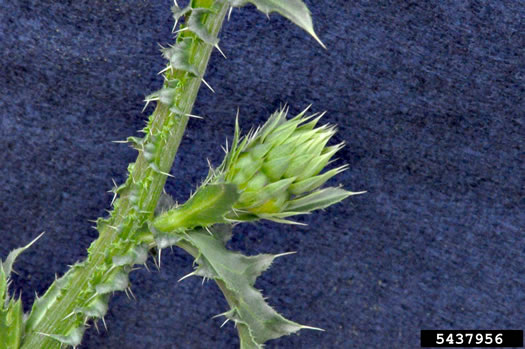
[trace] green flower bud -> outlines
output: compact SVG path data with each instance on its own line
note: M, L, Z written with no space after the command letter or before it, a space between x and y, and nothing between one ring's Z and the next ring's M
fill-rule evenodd
M240 192L240 196L231 213L226 215L227 219L241 221L261 218L284 222L290 222L282 219L293 215L302 214L334 204L355 193L336 188L320 189L323 184L334 176L347 169L345 165L320 174L336 152L342 148L343 144L327 147L326 145L336 131L335 127L326 125L316 128L317 123L324 114L305 116L306 110L290 120L286 119L287 109L281 109L272 115L262 127L242 138L237 123L232 148L227 154L223 163L214 173L214 177L210 182L223 182L236 184Z

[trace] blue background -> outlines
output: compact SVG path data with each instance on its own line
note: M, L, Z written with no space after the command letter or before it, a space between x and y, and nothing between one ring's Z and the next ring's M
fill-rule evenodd
M326 51L300 29L274 13L269 20L252 6L235 10L219 36L227 59L214 52L205 78L216 90L215 95L203 86L193 110L205 120L191 120L166 189L181 202L207 173L206 157L217 165L223 156L219 146L232 135L236 109L240 107L240 124L245 130L264 121L278 107L287 102L294 113L313 103L312 111L327 111L324 121L340 126L332 144L347 142L334 166L349 163L350 169L330 182L355 191L369 191L323 211L299 219L309 227L284 226L269 223L237 227L231 247L249 254L297 251L294 255L281 258L256 282L276 309L289 318L308 325L324 328L326 332L308 331L268 343L268 348L418 348L420 329L524 329L525 298L525 2L513 0L485 1L310 1L316 31L327 46ZM21 293L26 306L71 264L85 257L86 249L97 234L88 220L104 215L111 201L112 178L122 184L128 163L134 161L137 152L113 141L135 135L144 125L148 112L141 113L144 96L161 87L161 78L155 74L165 66L157 42L165 46L172 42L170 1L118 0L62 1L0 0L0 257L46 230L46 236L18 260L12 290ZM164 253L162 270L132 272L132 289L138 300L128 300L124 293L114 294L106 320L109 331L88 330L82 348L235 348L238 342L232 323L219 328L223 320L210 318L228 309L215 284L193 277L177 284L177 280L192 270L191 258L182 251Z

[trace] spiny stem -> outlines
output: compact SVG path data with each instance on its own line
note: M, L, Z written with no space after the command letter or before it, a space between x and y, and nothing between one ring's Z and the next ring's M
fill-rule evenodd
M129 178L119 190L120 198L114 202L114 209L107 220L99 220L97 225L100 235L98 239L92 243L87 260L73 266L64 276L53 283L46 294L41 298L45 306L34 306L33 311L27 323L26 332L22 345L22 349L59 348L63 345L59 341L43 334L68 336L74 329L81 328L89 316L77 309L84 307L97 296L96 284L112 273L123 272L126 278L131 269L124 265L113 267L112 262L119 252L128 252L135 246L141 245L150 247L154 244L151 236L140 231L146 222L151 219L177 151L183 135L207 65L214 46L198 40L194 34L187 30L179 33L179 37L195 38L191 45L192 58L200 76L192 76L186 72L174 70L167 73L181 81L181 85L175 98L175 102L182 114L176 115L165 105L159 102L150 119L142 145L147 150L150 144L155 151L155 155L152 160L145 151L139 150L137 161L129 167ZM194 0L194 7L214 7L216 11L206 16L204 24L215 38L221 27L229 7L226 1Z

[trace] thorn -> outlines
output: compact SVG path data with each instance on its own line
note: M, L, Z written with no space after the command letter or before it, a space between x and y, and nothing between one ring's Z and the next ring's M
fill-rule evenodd
M327 50L327 48L323 42L321 41L317 35L312 36L314 37L314 38L322 47L323 48L326 50Z
M136 302L137 299L134 294L130 286L128 286L128 289L131 295Z
M47 337L52 337L50 336L52 335L41 332L34 332L40 335L46 336Z
M185 114L185 116L186 116L198 119L205 119L202 117L197 115L189 114Z
M44 232L43 232L39 235L28 244L29 245L24 246L24 248L28 248L32 245L38 240L46 233Z
M72 312L68 315L61 320L64 320L76 314L75 313L74 311Z
M192 272L182 277L177 281L180 282L185 279L191 276L195 275L195 271L193 272Z
M114 179L112 178L113 183L115 188L114 189L114 194L112 200L110 204L110 206L114 206L113 205L117 197L117 193L116 190L118 187Z
M225 312L212 316L211 320L212 319L214 319L219 317L226 316L226 315L228 312L229 311Z
M175 6L179 7L178 2L177 4L177 0L174 0L174 2Z
M185 27L183 28L178 30L172 33L176 34L181 33L179 32L185 31L189 29L189 27Z
M128 294L128 289L126 288L125 287L124 291L126 295L129 300L131 299L129 293Z
M229 22L232 13L233 7L230 7L229 10L228 16L228 20Z
M171 64L169 65L165 68L163 70L159 71L158 75L162 74L167 71L171 69L172 68L171 65Z
M309 104L305 109L298 114L298 116L304 116L305 113L311 108L312 104ZM308 119L309 119L313 116L309 116Z
M100 334L100 332L97 324L97 320L94 320L93 322L95 327L98 334Z
M300 327L303 329L308 329L313 330L322 331L324 332L325 330L321 328L314 327L308 326L304 326L304 325Z
M221 329L226 323L230 321L230 319L226 319L220 326Z
M107 324L106 324L104 316L101 318L103 323L106 330L107 331L108 331Z
M157 265L157 260L154 255L153 258L152 257L155 267L156 265L157 270L160 270L160 268L158 264Z
M232 207L232 211L238 218L239 216L239 210L235 208Z
M113 143L125 144L129 142L125 140L117 140L115 141L110 141Z
M274 258L278 258L284 256L294 254L298 252L296 251L290 251L292 252L287 252L279 254L274 255Z
M212 165L209 159L207 157L207 162L209 167L209 171L215 176L216 176L216 174L215 170Z
M227 58L226 56L220 48L218 44L213 45L215 46L215 47L221 54L226 60Z
M204 227L207 232L211 235L213 236L213 234L209 228L207 227L209 226L206 226Z
M159 99L148 99L143 101L147 102L146 103L143 109L142 108L142 112L144 112L149 104L150 102L158 100Z
M161 257L162 249L159 249L158 258L158 268L160 271L161 263Z
M208 84L204 78L201 78L202 82L214 93L215 93L215 90Z
M145 268L148 272L152 272L151 271L148 266L147 263L147 262L144 263Z
M152 164L149 165L149 169L150 168L155 172L171 177L175 177L174 176L168 173L161 171L160 170L156 165L152 163Z
M94 295L89 298L86 302L87 303L88 303L97 296L99 295L96 293Z
M327 112L328 111L324 111L319 115L319 119L323 117Z

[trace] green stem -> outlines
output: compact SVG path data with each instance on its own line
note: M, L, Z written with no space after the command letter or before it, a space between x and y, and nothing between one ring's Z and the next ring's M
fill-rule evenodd
M97 226L100 236L91 246L86 260L73 266L63 277L55 281L41 299L36 301L26 325L26 330L22 345L23 349L52 348L59 348L63 345L57 340L46 335L70 337L77 331L81 338L85 321L96 316L80 309L85 309L99 296L107 302L110 293L102 295L99 286L107 286L108 282L122 273L127 277L135 260L126 265L115 265L115 257L128 257L136 246L152 247L154 243L150 234L141 232L144 225L153 218L153 212L166 181L166 175L170 170L189 119L186 114L190 114L201 83L201 78L182 71L173 70L167 72L168 77L179 79L180 85L174 100L183 115L173 115L168 106L158 103L145 130L146 135L139 145L139 154L136 162L129 167L129 178L117 191L121 197L115 203L109 218L97 221ZM227 3L222 1L193 0L193 7L213 8L214 12L206 16L203 22L211 34L216 37L221 27L228 9ZM194 33L183 31L178 36L194 38L190 51L192 59L200 75L204 75L213 47L197 39ZM143 150L153 149L153 160L150 154Z

